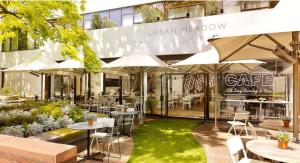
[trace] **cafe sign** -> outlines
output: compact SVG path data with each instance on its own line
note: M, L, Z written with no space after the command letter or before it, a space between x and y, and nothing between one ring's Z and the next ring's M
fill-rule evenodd
M223 90L225 94L256 94L258 93L263 94L267 94L272 93L273 79L273 74L267 73L227 73L223 75Z

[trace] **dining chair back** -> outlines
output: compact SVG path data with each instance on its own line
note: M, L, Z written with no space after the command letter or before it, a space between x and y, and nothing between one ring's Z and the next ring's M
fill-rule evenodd
M234 136L230 138L227 141L227 146L229 150L232 160L234 163L238 163L239 161L236 160L236 155L240 153L238 152L242 151L243 155L243 158L238 160L248 159L240 136Z
M245 130L247 137L248 135L247 127L247 123L249 116L250 112L244 112L240 113L235 113L235 115L233 121L227 121L231 126L228 132L228 136L233 128L234 132L235 136L236 134L236 127L239 126L243 127L243 128L240 133L240 134Z
M250 112L249 114L249 112L244 112L246 113L235 113L234 121L239 120L244 120L245 122L246 124L249 117Z
M253 139L257 139L257 134L253 125L249 122L248 121L248 125L250 129L251 134L253 137Z

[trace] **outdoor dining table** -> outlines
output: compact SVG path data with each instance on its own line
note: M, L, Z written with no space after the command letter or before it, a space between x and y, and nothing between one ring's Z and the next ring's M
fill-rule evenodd
M256 155L275 161L284 162L295 163L299 163L300 161L300 145L292 142L289 142L288 147L288 149L280 149L278 146L278 141L276 140L250 140L252 141L248 141L246 144L247 149Z
M98 118L97 121L94 122L93 125L88 125L88 122L81 122L68 125L67 127L71 129L78 130L87 130L87 156L85 157L90 158L90 131L92 130L104 128L107 126L100 120L103 118Z

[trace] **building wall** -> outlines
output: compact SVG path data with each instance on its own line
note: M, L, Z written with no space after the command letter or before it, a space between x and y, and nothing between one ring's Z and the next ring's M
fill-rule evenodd
M213 16L181 19L154 23L143 24L139 24L123 27L119 27L87 31L93 40L89 43L100 59L101 58L111 58L120 57L127 54L130 54L140 41L144 42L148 46L152 53L156 55L193 54L210 48L206 40L215 34L229 28L233 30L238 30L239 28L236 21L242 14L244 19L244 23L251 23L255 21L259 15L255 15L255 12L246 12L248 13L234 14L226 14L226 18L217 16ZM9 52L2 52L0 55L1 62L0 64L1 68L7 68L29 60L34 56L39 54L41 50L45 51L48 57L54 60L61 60L65 59L60 54L60 47L58 43L46 42L44 46L36 50L32 50ZM14 92L20 94L26 90L32 94L35 93L40 94L40 78L29 74L23 75L6 73L6 77L5 84L14 88ZM223 4L224 13L240 12L240 7L237 3L227 0ZM101 92L101 76L94 75L95 83L92 83L92 87L99 93ZM85 12L93 12L96 10L90 8ZM16 79L21 79L21 83L15 82ZM121 7L125 7L128 5L123 5ZM96 3L104 3L99 1ZM94 7L98 5L91 5ZM93 1L87 1L88 3Z

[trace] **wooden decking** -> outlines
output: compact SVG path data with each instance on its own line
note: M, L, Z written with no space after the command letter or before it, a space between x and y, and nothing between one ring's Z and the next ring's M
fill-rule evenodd
M208 163L231 163L231 160L229 152L226 145L227 135L227 133L223 132L211 132L213 125L212 123L206 123L208 124L201 125L195 129L193 134L194 134L195 139L202 145L206 154L207 160Z

